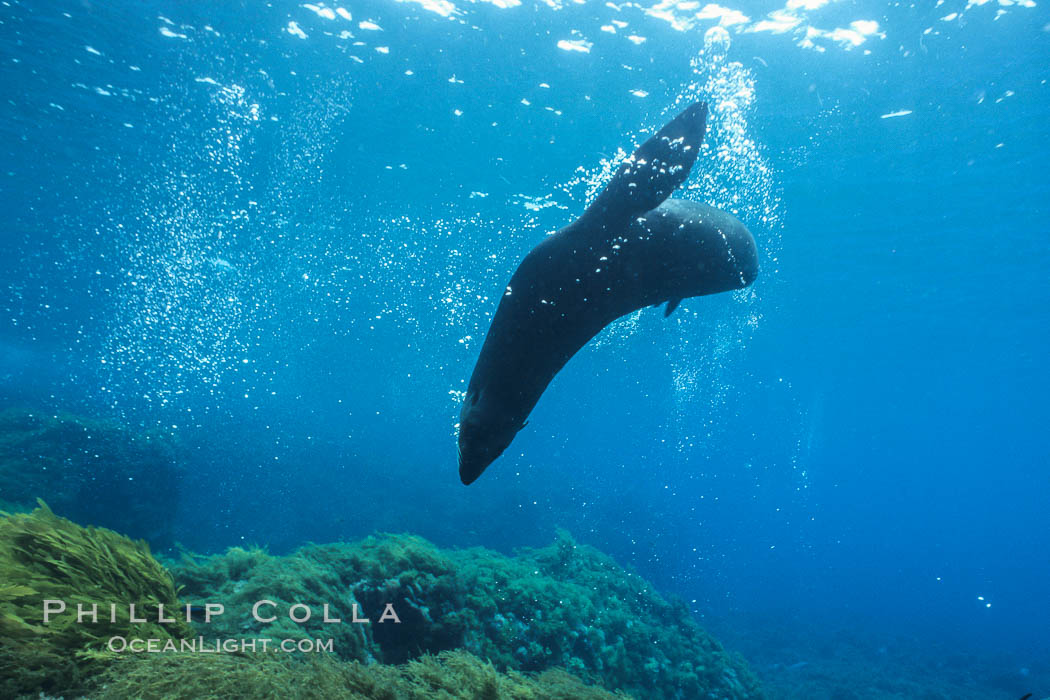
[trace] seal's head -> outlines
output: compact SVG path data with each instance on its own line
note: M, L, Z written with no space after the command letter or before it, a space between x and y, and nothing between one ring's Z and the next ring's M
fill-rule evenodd
M468 485L474 482L484 471L487 467L501 455L524 425L521 420L507 417L493 405L493 401L485 401L481 396L487 392L477 391L470 391L465 399L460 416L458 443L458 454L459 472L462 483Z

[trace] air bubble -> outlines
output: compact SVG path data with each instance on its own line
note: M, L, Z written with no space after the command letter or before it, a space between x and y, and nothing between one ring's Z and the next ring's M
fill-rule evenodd
M727 30L720 26L714 26L707 30L704 35L704 47L703 52L706 58L715 62L719 62L725 59L728 53L730 47L731 39Z

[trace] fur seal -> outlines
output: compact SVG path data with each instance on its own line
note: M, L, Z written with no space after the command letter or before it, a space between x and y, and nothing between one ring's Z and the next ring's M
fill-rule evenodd
M509 446L552 379L576 352L613 320L642 308L666 302L665 317L685 298L744 288L756 278L758 265L755 241L746 227L734 216L704 204L667 197L688 178L706 132L707 105L695 102L646 141L618 168L603 191L576 221L543 240L525 257L506 286L472 374L461 410L458 440L459 473L463 484L471 484Z

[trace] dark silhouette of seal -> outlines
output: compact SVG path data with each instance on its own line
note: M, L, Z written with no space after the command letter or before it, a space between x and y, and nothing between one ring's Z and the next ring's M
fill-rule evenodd
M707 205L667 197L690 176L706 131L707 105L695 102L639 147L617 170L606 187L578 220L540 242L524 259L505 288L469 383L460 416L458 442L459 472L463 484L471 484L511 443L551 380L580 348L615 319L644 307L667 302L665 316L671 313L682 299L748 287L758 274L755 241L746 227L733 216Z

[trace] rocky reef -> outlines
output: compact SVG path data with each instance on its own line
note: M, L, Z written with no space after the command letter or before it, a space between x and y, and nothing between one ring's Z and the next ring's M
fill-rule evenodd
M684 605L666 601L638 576L622 569L606 556L561 532L553 545L508 556L484 549L444 550L413 535L376 535L357 542L306 546L286 556L273 556L260 549L235 548L209 557L186 556L164 568L145 545L103 528L81 527L40 505L33 513L0 515L0 697L179 698L335 697L385 699L610 699L618 697L743 699L761 697L757 683L741 659L726 652L694 622ZM262 639L291 643L292 653L225 648L223 653L199 653L212 639L248 643ZM111 638L152 640L163 653L133 653L112 647ZM77 620L77 610L88 610L99 607L98 620ZM44 623L45 600L63 608Z
M34 507L37 499L44 499L56 513L80 523L114 529L133 537L146 539L156 546L168 544L178 502L177 476L174 445L168 436L128 428L112 421L93 419L62 412L56 413L8 409L0 413L0 508L9 511L27 511Z
M741 658L727 652L697 625L684 603L666 601L638 576L623 569L610 558L561 532L552 546L518 551L512 558L486 549L443 550L417 536L383 534L352 543L307 546L286 557L273 557L260 550L231 549L227 553L196 561L189 558L171 567L186 599L219 601L240 614L212 620L210 633L281 638L332 638L334 651L343 659L398 664L426 654L462 648L502 669L532 673L558 666L581 678L643 698L758 698L758 684ZM286 613L296 602L330 601L330 613L345 624L328 624L317 609L305 623L294 623ZM263 624L249 614L255 600L272 600L265 613L277 619ZM388 602L397 612L401 624L376 624ZM371 618L372 624L346 624L356 613Z

